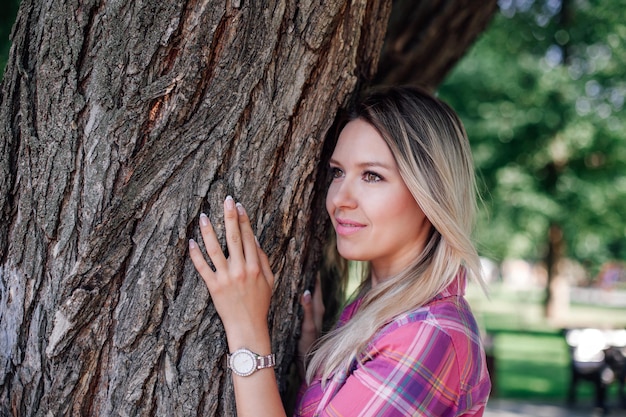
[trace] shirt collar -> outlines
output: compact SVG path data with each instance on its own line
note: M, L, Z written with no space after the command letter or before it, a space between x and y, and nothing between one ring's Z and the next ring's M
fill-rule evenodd
M450 284L442 291L433 298L433 300L437 300L449 297L456 296L464 296L465 292L466 282L466 276L467 274L465 268L461 268Z

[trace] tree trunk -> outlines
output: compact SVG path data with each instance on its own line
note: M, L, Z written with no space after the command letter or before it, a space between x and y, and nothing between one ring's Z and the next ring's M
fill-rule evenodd
M325 162L333 145L322 146L340 106L373 77L391 5L382 0L334 0L324 4L279 0L271 2L220 1L136 2L81 1L51 2L23 1L13 32L13 46L0 94L0 213L0 415L26 416L71 415L82 416L235 415L231 383L225 368L226 345L222 326L204 285L187 258L187 240L198 236L197 217L202 210L220 224L222 201L228 193L243 203L251 216L260 243L268 253L278 280L269 317L280 387L283 393L299 327L299 296L315 277L327 228L323 206Z
M569 288L567 279L561 271L566 255L566 249L563 231L557 218L550 224L547 235L546 265L548 276L544 300L544 316L552 322L560 321L569 309ZM546 176L544 180L545 188L550 194L555 195L561 173L567 168L568 160L561 155L551 155L552 159L545 167ZM561 30L569 31L571 25L572 15L571 1L563 0L558 25ZM562 63L569 61L569 46L567 42L562 48L563 57Z
M548 245L546 257L546 265L548 277L545 294L544 309L545 317L555 324L563 324L569 310L569 284L564 265L565 244L561 227L558 224L554 223L550 225L548 232Z
M311 215L322 140L337 111L356 86L356 73L373 74L389 8L375 0L358 2L336 1L323 5L297 6L283 1L261 6L233 1L159 3L123 2L23 2L14 33L14 50L4 82L2 101L2 223L0 233L2 261L2 321L8 335L2 339L0 373L3 415L235 415L229 381L224 370L226 347L223 330L204 285L187 260L187 239L197 235L197 214L203 210L219 221L222 200L229 193L248 207L260 241L270 255L278 283L270 319L281 377L292 359L298 295L314 269L324 228L321 216Z
M432 91L445 77L491 20L497 9L497 0L476 1L472 0L434 0L428 1L402 0L394 0L389 25L375 82L381 84L401 84L405 83L421 85Z

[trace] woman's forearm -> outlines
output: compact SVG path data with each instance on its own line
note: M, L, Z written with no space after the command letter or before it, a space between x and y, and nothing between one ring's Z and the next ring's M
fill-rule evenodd
M286 415L278 389L274 367L259 369L249 376L240 376L231 371L235 392L237 411L238 417L281 417ZM271 353L271 346L268 328L260 329L241 329L227 331L229 349L231 353L241 348L245 348L261 356L265 356Z

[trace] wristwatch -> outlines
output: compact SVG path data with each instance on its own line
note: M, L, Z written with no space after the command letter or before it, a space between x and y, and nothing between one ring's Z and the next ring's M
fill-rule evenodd
M275 366L275 354L270 354L266 356L261 356L245 348L241 348L232 353L227 356L228 366L234 373L240 376L248 376L261 369L273 367Z

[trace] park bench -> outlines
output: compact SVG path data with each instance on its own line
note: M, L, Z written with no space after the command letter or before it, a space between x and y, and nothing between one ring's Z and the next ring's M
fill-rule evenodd
M610 407L607 398L607 391L609 386L614 383L618 383L618 399L620 407L626 408L626 397L624 391L624 381L626 377L626 330L622 329L616 330L603 330L591 328L583 329L565 329L564 334L569 349L571 376L567 401L571 407L575 406L578 383L585 381L594 383L595 393L595 407L601 410L603 415L608 415Z

